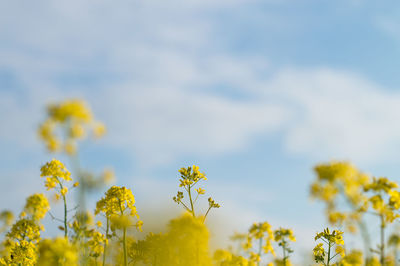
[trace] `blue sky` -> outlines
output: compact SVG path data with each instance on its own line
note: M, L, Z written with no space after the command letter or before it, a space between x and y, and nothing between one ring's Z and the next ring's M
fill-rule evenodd
M39 166L53 156L46 153L35 135L37 126L44 118L44 106L52 101L81 97L89 102L97 118L105 122L109 130L107 137L100 141L85 144L82 159L87 167L99 172L105 166L113 166L117 175L117 184L131 187L137 197L139 210L149 217L160 212L167 218L176 214L171 197L175 194L178 182L177 169L196 163L210 177L205 187L223 207L213 214L212 222L223 227L221 239L235 229L244 231L254 220L268 220L275 226L291 226L298 232L299 246L312 244L311 234L323 227L324 219L320 205L310 202L307 189L314 176L311 168L317 163L337 159L350 160L369 173L388 176L397 181L400 134L400 97L399 88L400 6L394 1L386 1L384 5L374 1L326 1L252 0L122 1L118 3L103 0L93 3L78 1L58 2L40 1L0 1L0 186L1 208L21 208L25 196L43 189L39 174Z

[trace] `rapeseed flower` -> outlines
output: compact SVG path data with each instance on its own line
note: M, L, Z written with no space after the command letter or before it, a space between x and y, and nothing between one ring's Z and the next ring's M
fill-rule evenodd
M63 266L71 266L78 265L78 259L77 248L73 244L69 242L67 238L61 237L53 239L47 239L43 240L39 243L38 254L39 252L38 263L39 265L48 266L58 265Z
M343 235L343 232L338 230L333 230L331 233L328 227L323 232L317 233L315 237L315 241L322 240L324 243L318 243L313 250L314 256L314 260L318 263L325 265L330 265L331 261L338 255L342 257L346 256L345 255ZM324 249L324 244L325 243L327 246L327 250Z
M36 193L28 197L24 208L24 212L31 216L32 220L42 220L50 208L50 206L47 198L44 194L40 193Z

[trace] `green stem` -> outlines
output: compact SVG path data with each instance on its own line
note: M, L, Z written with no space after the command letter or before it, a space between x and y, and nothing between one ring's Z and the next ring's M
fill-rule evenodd
M325 265L329 266L330 264L330 258L331 260L330 256L331 246L331 242L329 241L328 245L328 249L327 264Z
M105 242L104 245L103 257L103 261L102 265L105 266L106 258L106 252L107 246L107 242ZM106 221L106 240L108 240L109 226L109 220L107 216Z
M67 224L67 212L68 212L67 208L67 204L65 195L62 195L63 200L64 204L64 234L66 238L67 236L68 231ZM62 191L63 190L63 186L61 182L58 178L57 176L56 179L60 187L60 191Z
M124 260L124 266L125 266L129 265L127 263L127 255L126 238L126 228L124 225L123 232L123 244ZM118 199L121 215L121 218L124 214L124 210L122 208L122 203L120 199Z
M262 236L259 240L259 250L258 254L261 260L262 246ZM260 266L260 260L257 265Z
M67 223L67 206L66 199L65 195L63 195L64 207L64 232L66 239L67 237L68 230Z
M193 201L191 195L191 187L189 184L188 189L188 193L190 201L191 209L191 211L194 218L195 216L194 208L193 204Z
M203 219L203 223L204 223L207 216L211 208L212 207L209 207Z
M362 220L358 222L358 225L360 229L361 235L363 239L365 253L367 258L370 257L370 253L371 241L369 235L368 230L364 221Z
M286 250L285 245L286 244L282 243L283 255L283 265L286 266L286 262L287 258L286 257Z
M384 265L385 259L385 243L384 232L385 224L383 215L380 215L381 221L381 228L380 232L381 236L380 255L380 261L381 265Z
M123 230L123 243L124 259L124 266L127 266L127 256L126 241L126 227L124 227Z

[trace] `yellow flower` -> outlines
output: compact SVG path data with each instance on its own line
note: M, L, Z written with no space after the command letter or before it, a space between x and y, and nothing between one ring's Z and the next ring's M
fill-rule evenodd
M24 218L17 221L12 227L10 231L7 235L8 238L16 240L26 240L35 243L40 239L40 226L36 224L33 220Z
M67 187L63 187L60 191L61 195L65 196L68 191L68 188Z
M204 194L205 194L205 190L201 188L197 188L196 190L199 195Z
M48 162L44 165L41 168L41 177L46 177L45 185L47 189L48 190L58 187L60 195L64 197L68 191L68 187L64 186L64 181L71 181L70 173L63 164L59 161L55 159L51 160L53 161ZM61 196L56 195L57 199Z
M3 258L4 262L3 261L4 265L21 265L32 266L37 264L37 248L35 244L26 240L22 240L18 242L11 242L10 245L10 256L7 258ZM2 265L1 262L0 265Z
M39 253L38 264L45 266L60 265L71 266L78 265L78 259L77 248L73 244L69 242L67 238L59 237L52 240L50 239L45 239L39 243Z
M104 171L102 175L102 178L104 183L108 184L114 181L115 179L115 175L113 171L109 169L108 169L104 170Z
M193 184L198 182L199 180L204 179L202 180L207 180L205 174L200 172L199 169L199 167L195 165L191 166L193 167L181 168L179 171L181 175L181 179L180 182L181 182L180 186L189 186Z
M79 123L75 122L71 124L69 130L69 137L72 139L82 138L84 136L85 132L83 126Z
M0 212L0 221L2 221L3 222L5 226L9 226L13 223L14 219L14 215L11 211L7 210L3 210L5 211Z
M209 208L220 208L220 206L217 202L216 204L215 201L210 197L208 199L209 204Z
M324 231L316 234L315 239L316 241L320 239L325 243L328 245L328 252L326 253L323 247L323 243L319 243L313 250L314 254L314 258L317 263L321 263L325 265L325 255L328 254L327 259L326 257L327 263L328 265L330 261L330 260L334 258L335 256L339 254L343 257L345 255L343 246L344 244L343 236L343 232L338 230L333 230L331 233L328 227ZM333 254L333 250L330 250L336 245L335 252L336 250L336 254Z
M82 139L87 135L87 131L92 131L95 137L101 137L105 132L105 127L102 123L93 121L91 110L85 102L81 100L69 100L62 102L49 105L47 112L47 119L39 126L38 135L44 142L50 152L58 152L61 146L68 155L73 155L76 153L77 145L76 140ZM63 136L58 136L59 130L61 135ZM60 139L64 139L63 143Z
M389 205L393 207L395 209L399 209L400 207L400 191L390 190L388 194L389 194L390 198L389 199Z
M261 239L264 239L265 243L264 241L263 247L264 253L270 253L274 255L276 254L272 245L272 241L274 241L274 233L272 229L272 228L268 222L263 222L261 223L254 223L250 228L248 232L247 243L245 243L244 247L247 251L248 250L253 246L252 242L256 240L256 243L260 243L257 241L261 241Z
M291 229L287 229L281 228L279 230L275 230L274 233L274 235L275 241L279 242L281 240L287 237L290 240L294 242L296 241L296 239L293 234L293 231Z
M31 216L33 220L41 220L45 216L47 212L50 208L48 200L44 194L33 194L27 198L26 203L24 209L25 212Z
M345 251L343 247L341 246L336 246L335 252L338 254L340 254L341 257L344 257L345 255Z
M64 148L65 152L69 155L73 155L76 154L77 146L76 148L76 143L72 141L68 141L65 145Z
M135 205L134 207L135 200L131 190L124 187L112 186L106 193L104 198L97 202L95 213L97 214L101 212L105 213L109 217L112 215L120 214L124 214L125 211L129 209L131 216L138 216Z
M108 242L105 236L101 233L97 231L93 230L92 230L88 232L89 239L87 243L89 247L90 252L90 256L95 257L99 257L104 251L104 244L106 244Z
M389 180L385 177L381 177L377 178L374 177L372 182L365 185L364 187L365 191L367 191L372 190L376 192L383 191L387 193L394 188L398 188L398 184Z
M111 227L113 228L121 229L126 228L132 225L132 221L130 216L124 215L113 215L110 217L111 223Z
M63 164L59 161L55 159L51 160L53 161L48 162L44 165L41 168L41 177L47 177L53 179L63 179L67 181L68 181L72 180L70 176L70 173ZM57 181L53 181L56 182L57 184Z
M324 261L325 253L325 249L324 251L323 245L324 244L320 243L316 245L313 250L313 253L316 261L319 262Z
M93 132L95 137L99 138L103 136L106 132L106 128L104 124L99 122L96 122L94 125Z
M260 262L261 260L260 255L253 252L250 252L250 261L256 262Z
M339 265L342 266L362 266L364 263L363 259L363 255L361 251L356 250L352 250L350 253L346 254L344 258L341 260Z

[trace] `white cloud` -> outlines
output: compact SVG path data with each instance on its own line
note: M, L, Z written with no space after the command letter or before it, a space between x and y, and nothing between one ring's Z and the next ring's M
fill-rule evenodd
M337 71L328 69L317 69L315 70L284 70L269 84L269 88L287 101L287 106L293 109L296 113L285 132L287 137L285 145L289 151L317 158L342 158L354 160L361 162L379 162L390 160L391 156L398 155L397 146L400 142L400 127L396 122L400 117L400 93L392 92L350 72Z

